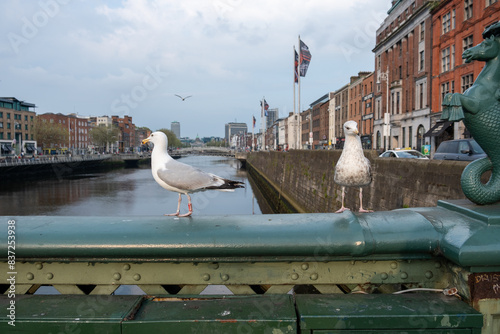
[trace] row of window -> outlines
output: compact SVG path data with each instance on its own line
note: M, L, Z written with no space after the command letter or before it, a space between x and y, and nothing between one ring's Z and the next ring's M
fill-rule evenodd
M445 34L454 29L456 25L456 10L452 9L451 11L443 15L441 19L442 25L442 34ZM473 17L473 0L464 0L464 21L469 19ZM485 0L485 8L499 1L497 0Z
M14 120L22 120L22 115L20 114L14 114ZM34 117L32 116L31 116L28 118L28 115L25 115L24 118L25 121L29 121L27 120L33 121ZM10 112L6 112L6 119L11 119L11 114ZM4 116L4 112L2 111L0 111L0 118L3 118Z
M455 92L455 88L454 81L448 81L450 82L445 82L441 84L440 90L441 98L441 103L443 100L445 95L449 93L453 93ZM461 93L465 92L468 88L472 86L474 81L473 74L467 74L461 77Z
M14 129L17 130L21 130L22 128L22 124L16 123L14 125ZM10 122L6 122L6 129L12 129L11 124ZM4 122L0 122L0 129L4 129ZM24 128L27 132L28 130L28 124L25 124Z
M14 140L13 139L15 138L12 138L12 134L9 132L5 134L3 133L5 132L0 132L0 139ZM30 135L26 134L25 135L25 139L23 140L34 140L33 138L33 134Z
M449 71L455 68L455 45L452 45L445 48L441 51L441 73ZM470 35L462 39L462 54L466 50L472 47L474 43L473 40L473 35Z

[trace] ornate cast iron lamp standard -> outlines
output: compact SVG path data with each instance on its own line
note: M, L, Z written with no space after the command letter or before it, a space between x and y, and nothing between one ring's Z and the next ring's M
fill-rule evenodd
M387 141L390 136L390 123L389 102L389 70L387 65L387 69L384 73L379 70L376 84L381 84L381 80L386 82L386 106L384 116L383 130L384 144L384 151L388 150L389 145L388 145Z

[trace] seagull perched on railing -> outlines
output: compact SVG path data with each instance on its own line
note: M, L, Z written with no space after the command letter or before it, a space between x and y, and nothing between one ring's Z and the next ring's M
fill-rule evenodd
M336 212L339 213L349 209L344 207L345 187L359 187L360 191L359 195L360 203L360 207L359 212L373 212L362 208L362 187L370 184L372 180L370 161L364 156L356 121L347 121L343 127L345 138L344 148L340 157L335 167L334 181L338 184L342 186L342 207Z
M181 95L173 94L178 97L183 101L192 96L193 95L190 95L185 97L179 96Z
M176 213L167 215L173 216L186 217L191 215L193 211L190 193L198 192L207 190L234 191L235 188L244 188L244 182L228 180L213 174L205 172L201 170L177 161L172 158L168 153L168 137L162 132L158 131L153 133L147 138L142 141L142 145L151 141L154 145L151 157L151 166L152 174L156 182L164 188L171 191L179 193L178 205ZM187 195L189 213L180 215L181 194Z

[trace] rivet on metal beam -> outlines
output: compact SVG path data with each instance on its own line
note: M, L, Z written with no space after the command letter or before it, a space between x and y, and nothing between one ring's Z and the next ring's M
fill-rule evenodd
M381 272L381 276L380 274L382 280L384 280L388 279L388 274L384 272L382 274Z
M401 271L400 276L402 279L407 279L408 278L408 274L406 272L402 272Z
M206 273L202 275L202 279L205 281L209 281L211 277L210 276L208 273Z
M310 276L311 280L317 280L318 278L318 274L316 273L314 273Z
M34 278L34 274L30 272L29 271L26 275L26 278L29 280L33 280Z
M221 277L222 280L225 281L229 280L229 275L225 274L224 273Z
M35 266L36 269L41 270L43 268L43 264L41 263L36 263Z
M297 280L299 277L300 276L296 273L294 273L291 275L291 279L293 280Z
M396 269L398 265L397 262L391 262L390 266L392 269Z
M303 263L301 266L302 270L307 270L309 267L310 266L306 263Z
M121 278L121 274L117 272L113 274L113 279L116 280L120 280Z
M47 279L49 280L53 279L54 276L53 273L47 273L46 276Z
M441 263L439 262L435 262L434 267L437 268L441 268Z
M219 268L219 264L217 263L211 263L210 266L212 269L218 269Z
M133 278L135 281L139 281L141 279L141 275L139 274L135 274L133 277Z
M130 270L131 267L130 264L124 264L123 266L123 270L127 271Z
M428 271L425 273L425 277L428 279L430 279L434 276L433 275L432 271Z

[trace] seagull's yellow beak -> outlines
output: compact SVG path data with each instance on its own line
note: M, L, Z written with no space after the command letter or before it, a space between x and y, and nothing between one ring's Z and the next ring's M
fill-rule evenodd
M354 133L357 135L359 135L359 131L358 130L354 130Z
M144 139L142 142L143 145L149 142L150 140L149 136L148 138Z

